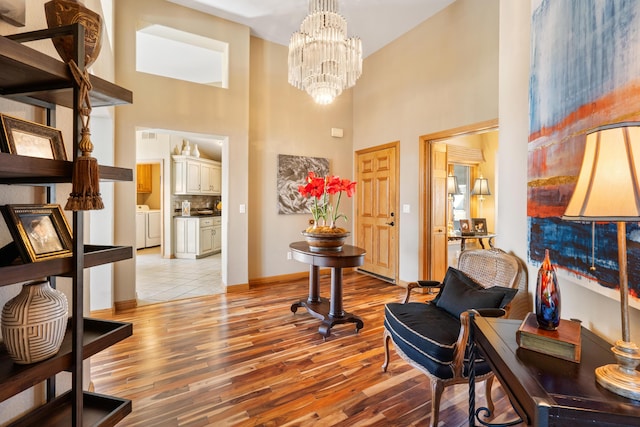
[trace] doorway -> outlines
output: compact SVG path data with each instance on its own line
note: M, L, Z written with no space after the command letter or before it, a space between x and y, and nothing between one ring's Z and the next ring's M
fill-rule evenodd
M136 251L135 265L136 283L136 297L138 305L169 301L198 296L223 293L227 290L223 283L223 269L222 254L226 249L226 239L221 240L222 252L197 259L176 259L174 248L175 233L174 228L175 217L182 215L181 202L187 199L191 206L191 215L222 217L222 194L174 194L173 155L181 153L180 149L187 140L192 148L197 145L200 155L190 154L195 158L211 160L220 162L223 176L227 165L223 161L222 145L227 143L226 138L164 129L144 129L136 130L137 164L160 164L162 174L159 178L161 222L161 245L141 248ZM148 200L150 208L155 199L149 195L138 195L136 203L143 206ZM138 176L136 186L140 185Z
M359 189L356 193L356 228L357 246L365 249L366 253L364 263L358 270L371 274L392 283L396 283L397 278L398 254L397 244L398 238L398 219L397 215L398 199L399 141L362 150L356 152L356 172Z
M426 280L442 280L450 262L450 253L449 246L455 237L451 235L449 195L447 189L447 178L451 171L453 163L473 165L474 181L481 173L495 184L495 149L497 149L497 137L498 123L497 119L432 134L420 137L420 225L421 223L419 250L420 276ZM471 140L478 136L492 134L495 138L493 153L486 152L486 156L472 144L467 144L465 140ZM494 228L497 197L495 195L489 200L484 200L482 215L487 218L487 226ZM466 201L470 204L469 211L471 216L478 216L481 201L474 197Z

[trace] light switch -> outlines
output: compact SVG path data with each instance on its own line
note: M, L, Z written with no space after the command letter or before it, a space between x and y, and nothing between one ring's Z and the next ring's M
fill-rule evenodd
M240 204L239 207L239 213L246 213L246 205L244 204Z
M410 205L408 204L404 204L402 208L403 209L403 213L410 213L411 209L410 210Z

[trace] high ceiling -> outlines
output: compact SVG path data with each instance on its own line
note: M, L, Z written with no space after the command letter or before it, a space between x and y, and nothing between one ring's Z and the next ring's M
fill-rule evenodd
M456 0L339 0L339 12L347 19L349 36L357 36L361 38L365 57L381 48L427 19ZM259 38L287 46L292 33L298 30L301 22L308 12L308 0L168 0L178 4L246 25L251 28L251 33Z
M456 0L339 0L339 12L348 21L348 37L357 36L361 38L365 57L375 52L446 7ZM174 3L245 25L251 28L251 34L265 40L287 46L292 33L299 30L300 24L308 12L308 0L167 0ZM200 151L208 158L221 159L221 150L217 140L201 135L179 133L180 135L199 144ZM176 133L157 129L152 131L163 133Z

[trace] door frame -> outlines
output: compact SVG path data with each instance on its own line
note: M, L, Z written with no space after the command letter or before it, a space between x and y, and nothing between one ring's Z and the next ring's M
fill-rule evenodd
M456 137L483 133L494 130L498 130L498 118L489 120L420 136L419 141L419 157L420 161L419 170L419 255L418 257L420 278L438 280L442 278L431 278L432 270L429 261L430 257L431 227L432 223L431 216L431 199L429 196L432 183L431 168L431 144L444 141Z
M357 172L358 168L358 161L360 155L391 148L395 148L395 190L395 199L393 202L395 215L394 238L396 239L395 252L393 255L395 259L393 275L393 283L399 283L399 234L400 223L399 218L399 210L400 176L399 177L400 167L400 141L395 141L388 143L379 145L354 151L354 171ZM358 210L360 205L354 197L354 216L355 220L354 225L354 242L358 242L359 219L360 219ZM362 271L364 273L371 274L365 271Z

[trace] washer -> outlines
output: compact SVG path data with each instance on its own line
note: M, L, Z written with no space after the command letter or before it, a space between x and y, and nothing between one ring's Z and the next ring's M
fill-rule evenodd
M159 246L161 243L161 211L157 209L150 209L148 205L136 205L136 248L138 249Z

